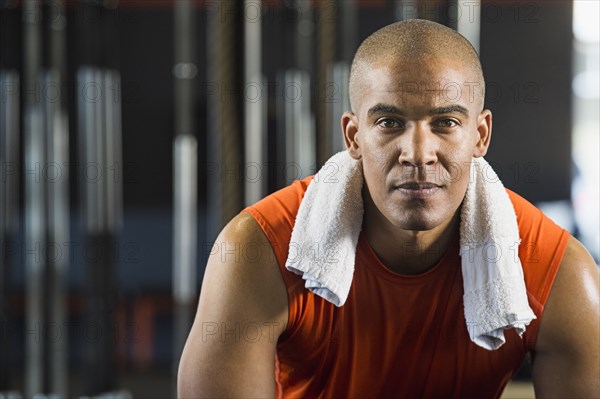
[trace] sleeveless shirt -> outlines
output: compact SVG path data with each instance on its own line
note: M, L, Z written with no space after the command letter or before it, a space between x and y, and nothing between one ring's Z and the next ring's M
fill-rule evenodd
M518 253L523 269L529 304L537 318L528 327L522 338L512 329L505 330L506 343L498 350L488 351L470 341L464 317L463 288L458 238L434 267L419 275L401 275L391 271L380 261L362 231L358 240L353 281L346 303L339 308L307 290L301 277L285 269L291 234L298 208L312 175L268 196L244 210L254 217L272 245L288 294L288 325L278 340L275 364L275 381L277 398L499 398L504 388L519 368L527 352L534 350L539 325L543 310L570 236L525 199L507 189L516 213L521 241Z

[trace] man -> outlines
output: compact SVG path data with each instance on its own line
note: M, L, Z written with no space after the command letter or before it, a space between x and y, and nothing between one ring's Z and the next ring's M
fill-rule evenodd
M498 397L529 351L532 355L534 388L539 397L600 398L599 300L599 277L597 267L585 248L518 195L508 192L516 212L522 244L519 248L529 303L537 316L521 339L512 329L505 330L506 342L499 350L484 350L470 341L465 325L458 245L460 209L469 181L469 164L473 157L484 157L491 141L492 113L483 108L483 76L477 55L466 39L450 29L431 22L414 20L392 24L371 35L360 46L353 62L350 80L351 111L344 114L341 122L347 149L352 158L361 161L364 172L364 208L363 227L357 248L353 285L346 304L338 308L306 290L302 278L284 269L294 219L310 178L292 184L242 212L226 226L216 241L221 251L210 257L202 287L197 315L181 360L178 384L180 397L427 397L431 398Z

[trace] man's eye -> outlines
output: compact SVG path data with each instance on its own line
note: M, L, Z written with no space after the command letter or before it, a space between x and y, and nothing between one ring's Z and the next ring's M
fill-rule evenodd
M436 122L436 124L437 126L443 128L451 128L455 127L459 125L455 120L451 119L441 119Z
M387 118L383 118L377 122L378 125L383 128L388 129L398 128L402 127L402 123L394 119Z

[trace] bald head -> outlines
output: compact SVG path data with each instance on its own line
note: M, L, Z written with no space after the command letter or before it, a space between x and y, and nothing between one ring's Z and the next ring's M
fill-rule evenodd
M407 60L422 60L445 59L458 62L465 71L470 82L475 82L482 90L478 91L476 101L481 110L483 106L483 101L485 84L482 69L477 53L467 39L454 30L434 22L424 20L414 19L394 23L377 31L364 40L356 52L351 69L349 85L350 102L353 111L357 112L365 83L364 77L368 71L377 66L388 65Z

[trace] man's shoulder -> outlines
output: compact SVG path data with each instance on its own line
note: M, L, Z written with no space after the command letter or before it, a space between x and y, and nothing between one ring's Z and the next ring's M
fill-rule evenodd
M293 228L300 204L304 195L313 176L309 176L301 180L297 180L285 187L267 196L256 203L244 209L243 213L247 213L251 215L263 231L275 253L280 264L284 264L287 256L287 251Z
M256 219L263 229L280 230L290 230L290 234L303 197L313 176L309 176L301 180L296 180L287 186L276 191L244 209L244 211L248 212ZM269 231L265 231L269 236Z
M507 188L505 188L506 191L512 204L518 219L524 217L539 216L541 212L538 208L525 198L519 194Z
M508 194L513 205L517 219L519 234L521 241L518 247L518 256L523 268L525 283L531 299L535 298L540 311L545 303L565 253L570 237L570 233L555 223L533 204L518 194L507 189Z
M288 205L288 208L293 209L294 207L298 207L308 187L314 176L315 175L311 175L301 180L295 180L288 185L278 190L277 190L263 198L259 201L249 207L259 207L267 205L271 205L274 201L283 202Z
M520 235L522 242L533 242L541 240L555 239L559 239L561 235L565 234L566 230L554 222L532 203L520 195L509 189L505 189L513 206L517 220Z
M527 253L526 261L540 262L537 256L544 252L560 250L564 252L570 234L562 227L558 225L533 204L526 199L510 189L506 189L514 209L516 217L521 241L520 252L529 248L531 253ZM563 257L561 252L560 257Z

